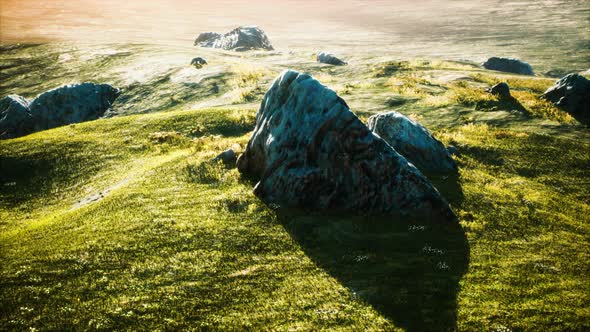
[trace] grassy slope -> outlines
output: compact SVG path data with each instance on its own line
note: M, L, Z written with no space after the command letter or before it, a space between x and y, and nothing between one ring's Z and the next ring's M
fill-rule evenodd
M0 143L0 329L63 329L329 330L435 330L456 328L460 330L582 330L590 328L589 202L590 136L559 110L534 103L531 95L547 87L552 81L510 76L517 100L507 104L481 93L480 85L489 85L504 77L461 64L415 62L384 72L373 72L364 67L339 68L313 67L308 68L360 110L361 118L390 107L388 103L428 125L443 142L459 147L460 177L432 179L460 217L460 228L367 218L319 215L290 211L272 212L251 194L252 183L239 177L237 171L199 165L234 143L244 145L254 124L254 110L247 108L178 111L111 118L54 129ZM441 78L450 74L468 75L461 84Z

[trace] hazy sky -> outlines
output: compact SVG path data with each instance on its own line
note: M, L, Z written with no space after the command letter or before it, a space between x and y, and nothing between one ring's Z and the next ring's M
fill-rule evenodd
M224 31L239 25L257 24L279 39L309 38L326 36L345 39L368 33L387 34L419 33L450 20L457 22L453 17L466 17L465 24L469 24L469 17L465 14L477 10L488 10L477 0L320 0L233 0L194 1L182 0L13 0L0 0L0 37L1 41L56 39L77 40L114 40L137 41L156 40L160 41L191 40L199 31L216 30Z

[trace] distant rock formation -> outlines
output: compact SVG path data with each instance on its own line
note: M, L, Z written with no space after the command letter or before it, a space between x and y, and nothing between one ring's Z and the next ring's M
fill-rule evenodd
M581 75L573 73L565 76L559 80L540 97L552 102L557 106L564 109L566 111L579 121L586 124L590 124L590 80Z
M274 50L265 32L256 26L241 26L223 35L212 32L201 33L195 41L195 46L214 48L219 48L227 50L242 51L261 49L264 50Z
M517 59L511 58L492 57L482 64L485 69L500 71L519 74L524 75L534 75L533 69L529 63Z
M29 109L29 101L22 97L17 95L10 95L0 100L0 139L5 139L17 137L28 134L33 131L34 126Z
M201 57L196 57L192 59L191 64L192 65L196 67L198 69L202 68L203 66L207 64L207 61Z
M504 82L502 82L495 85L488 90L490 93L498 96L501 98L508 99L506 98L511 98L510 89L509 85Z
M68 85L43 93L29 104L25 99L19 96L8 96L1 101L0 111L3 117L0 117L0 138L8 138L26 135L35 131L48 129L68 124L83 122L96 119L103 115L110 107L120 93L119 89L106 84L83 83L74 85Z
M317 61L320 63L328 64L333 65L338 65L338 66L342 65L346 65L347 63L333 55L333 54L326 52L319 52L317 55Z
M440 174L457 172L457 166L455 162L448 151L442 143L432 136L430 132L423 126L400 113L394 111L371 116L368 120L368 128L388 143L399 153L424 173L436 173Z
M249 175L258 181L254 189L254 194L271 206L350 212L361 214L384 214L396 216L422 217L438 220L456 220L455 215L436 189L419 171L382 139L372 133L350 110L345 102L336 93L308 75L289 70L283 72L274 82L262 101L257 117L256 127L244 152L238 159L237 165L240 172Z

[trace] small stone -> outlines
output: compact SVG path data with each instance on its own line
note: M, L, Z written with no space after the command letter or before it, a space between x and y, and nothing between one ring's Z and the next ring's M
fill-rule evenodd
M333 55L333 54L326 52L319 52L317 56L317 60L320 64L321 63L340 66L341 65L346 65L347 63Z
M451 145L447 147L447 150L450 155L459 156L460 156L460 154L458 148L452 145Z
M207 61L201 57L194 57L196 58L192 59L191 64L192 65L196 67L198 69L202 68L203 66L207 64Z
M495 85L490 89L488 91L492 94L497 95L502 98L511 98L510 89L507 83L502 82Z
M235 164L237 160L237 156L234 150L233 149L229 149L224 151L214 158L213 161L220 161L224 163L226 165L231 165L231 166L235 165Z

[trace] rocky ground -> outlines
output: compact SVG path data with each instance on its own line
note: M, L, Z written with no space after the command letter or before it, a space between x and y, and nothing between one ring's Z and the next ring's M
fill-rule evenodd
M589 202L590 135L585 124L539 96L557 81L555 77L518 75L485 70L478 63L408 58L348 50L333 54L347 63L339 67L316 62L318 50L232 52L203 48L137 44L54 44L2 46L0 96L17 94L29 99L65 84L85 82L107 83L121 90L106 118L47 130L0 143L0 329L106 329L299 330L582 330L590 328L589 297ZM364 124L373 115L394 110L425 126L445 146L453 145L457 175L427 176L456 214L459 227L407 220L393 222L385 217L270 209L253 192L254 183L236 170L209 161L228 147L243 153L254 129L257 110L272 81L286 68L308 73L337 93ZM485 91L502 81L510 85L510 99ZM197 68L190 62L199 56L208 62Z

